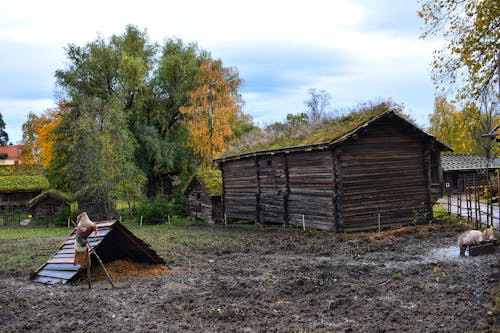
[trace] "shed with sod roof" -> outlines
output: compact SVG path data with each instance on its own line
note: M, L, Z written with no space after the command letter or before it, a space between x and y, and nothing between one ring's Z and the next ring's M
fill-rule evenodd
M271 147L241 152L216 159L222 172L223 186L223 211L228 221L241 220L253 220L257 223L302 226L339 231L375 228L380 221L381 226L399 225L428 220L432 217L432 207L442 192L442 172L440 162L441 151L452 151L449 147L417 127L397 110L383 104L342 117L314 131L302 140L302 144L282 148L274 142Z
M222 222L222 207L221 203L222 187L222 179L220 170L203 170L194 175L183 193L186 198L188 216L194 219L199 219L208 222Z

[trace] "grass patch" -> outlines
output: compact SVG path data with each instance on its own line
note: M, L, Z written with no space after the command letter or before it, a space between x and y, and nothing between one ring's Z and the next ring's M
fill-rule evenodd
M63 228L59 227L41 228L28 228L14 227L12 228L4 228L0 229L0 240L28 239L53 237L69 235L69 233L74 229Z

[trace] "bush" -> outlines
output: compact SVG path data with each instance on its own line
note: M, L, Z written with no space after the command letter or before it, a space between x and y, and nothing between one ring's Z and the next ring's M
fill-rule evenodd
M72 221L76 221L76 220L78 213L79 212L71 212L69 207L65 206L61 206L58 211L54 217L53 224L56 226L67 226L67 222L68 216Z
M141 215L143 218L143 224L157 224L164 223L167 218L167 215L169 215L169 209L166 198L160 195L152 199L147 199L142 201L139 205L137 213L138 215L138 222L140 222Z
M170 211L172 215L181 216L187 216L187 204L186 199L182 192L180 191L176 191L173 196L173 198L170 203Z

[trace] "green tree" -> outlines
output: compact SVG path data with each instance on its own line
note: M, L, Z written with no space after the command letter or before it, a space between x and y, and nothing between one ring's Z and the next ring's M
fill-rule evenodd
M145 179L135 166L133 158L135 143L132 133L128 130L125 115L122 111L120 102L114 101L106 102L99 98L89 98L78 105L77 117L71 119L74 127L79 130L73 132L72 137L64 139L72 141L70 152L66 154L68 160L66 165L70 191L74 193L76 197L87 201L90 197L96 202L99 216L110 219L113 215L116 201L119 197L123 197L123 191L129 191L133 188L142 188Z
M68 66L56 72L57 83L68 96L72 103L75 114L69 118L78 119L83 109L77 106L89 98L100 98L106 103L111 101L126 117L129 131L133 133L138 145L135 152L135 161L147 176L148 194L153 196L162 191L171 174L183 173L193 161L194 156L185 145L187 138L187 129L179 125L179 107L187 102L187 92L194 87L194 75L197 71L202 58L207 56L206 52L199 51L195 44L185 45L179 40L167 40L162 48L150 42L145 32L141 32L135 26L127 26L124 33L120 35L113 35L108 41L101 37L83 46L69 45L67 49ZM59 161L54 164L53 176L64 182L58 172L64 172L65 161ZM60 154L71 150L65 143L61 142ZM79 130L66 124L59 132Z
M142 96L141 105L131 117L131 127L139 144L139 149L136 154L137 162L148 176L147 193L149 197L153 197L160 193L164 192L163 184L168 183L170 175L191 174L197 169L198 160L187 143L189 132L181 120L180 107L188 103L188 92L195 87L195 76L202 60L208 57L208 53L199 50L196 44L185 44L179 39L167 39L159 56L156 70L151 74L152 78L147 87L147 93Z
M3 118L3 116L0 112L0 146L4 146L8 144L9 142L9 138L7 133L5 130L6 125Z
M484 92L499 83L499 79L495 72L498 68L500 61L500 2L496 0L420 0L421 8L418 14L424 21L424 31L421 37L425 38L430 34L437 35L442 34L446 41L443 49L435 51L432 69L432 77L436 84L444 90L450 85L458 85L457 97L462 100L468 99L479 100Z

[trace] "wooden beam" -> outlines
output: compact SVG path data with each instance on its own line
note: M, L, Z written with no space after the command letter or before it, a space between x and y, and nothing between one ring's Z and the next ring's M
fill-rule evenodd
M333 176L334 184L333 204L334 210L334 218L335 229L338 233L344 230L342 210L342 199L343 193L342 183L341 152L340 148L335 150L336 151L332 151Z
M285 192L283 196L283 217L284 225L288 225L290 220L289 213L289 204L290 182L289 175L288 158L288 154L284 154L284 163L285 185Z

